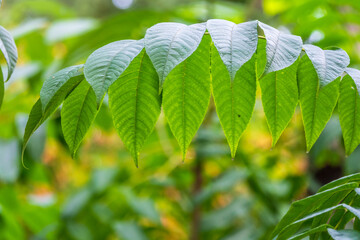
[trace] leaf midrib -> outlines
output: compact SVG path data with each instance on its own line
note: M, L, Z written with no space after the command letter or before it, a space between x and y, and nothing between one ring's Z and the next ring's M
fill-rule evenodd
M74 149L76 149L76 140L79 129L80 118L83 112L86 100L87 99L89 94L91 90L91 87L89 86L85 96L84 99L84 100L81 105L80 110L79 117L77 119L76 128L73 140L72 149L73 153L72 154L76 153L75 152Z

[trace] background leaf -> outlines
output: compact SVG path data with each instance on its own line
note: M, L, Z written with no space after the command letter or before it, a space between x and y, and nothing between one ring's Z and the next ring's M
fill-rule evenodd
M153 26L146 31L145 40L145 45L146 51L150 58L159 76L159 91L161 91L164 82L168 74L179 64L192 54L197 49L206 30L206 24L203 23L199 24L188 25L177 23L160 23Z
M111 84L115 82L127 68L135 57L141 52L144 47L144 40L143 39L139 40L124 40L111 43L103 47L98 49L90 55L85 64L84 73L86 79L92 87L95 93L98 105L100 103L104 95L107 91Z
M134 159L136 167L138 165L138 155L145 141L152 131L160 113L161 103L160 96L158 93L158 77L149 57L147 55L144 49L132 62L127 69L113 85L109 88L109 103L115 127L125 145L131 153Z
M97 112L96 97L94 92L91 87L87 82L88 81L83 80L71 93L65 100L63 106L61 110L61 124L64 136L65 139L70 149L71 154L74 156L79 146L86 134L96 116Z

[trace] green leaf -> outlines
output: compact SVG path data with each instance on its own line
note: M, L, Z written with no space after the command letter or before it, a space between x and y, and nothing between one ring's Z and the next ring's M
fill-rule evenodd
M5 85L3 77L3 74L1 70L0 71L0 110L3 102L3 101L5 90Z
M280 240L285 240L292 236L299 228L305 221L310 220L316 217L320 216L324 214L328 214L328 213L338 209L345 209L349 211L358 218L360 218L360 209L354 208L346 204L340 204L320 211L315 212L288 225L281 230L277 238L275 239Z
M22 157L23 157L26 146L31 136L48 117L56 110L70 92L84 79L83 75L77 75L69 79L65 83L64 82L60 88L55 88L57 89L49 100L47 106L43 112L43 109L41 99L37 101L31 110L25 129L23 140L22 151Z
M6 81L9 80L15 68L15 67L18 57L17 49L14 40L11 35L6 29L1 26L0 27L0 51L2 52L7 64L8 70Z
M360 232L358 231L352 230L346 229L348 230L340 230L328 229L328 232L331 237L335 240L360 240Z
M90 83L95 93L98 105L100 103L104 95L107 91L111 84L115 82L122 74L128 67L134 58L141 52L144 47L144 40L143 39L139 40L127 40L117 41L104 46L104 47L98 49L90 55L85 64L84 72L86 80Z
M329 120L336 105L339 94L339 89L340 77L348 64L348 58L346 53L341 50L323 50L317 47L310 45L304 45L304 47L306 54L301 58L298 71L298 81L300 97L300 104L304 124L307 149L309 152L310 150ZM343 62L339 62L337 58L342 59Z
M96 96L93 90L87 81L82 81L71 93L65 100L61 112L61 121L62 129L64 136L65 140L69 147L72 155L74 156L77 150L85 135L92 123L96 116L97 112Z
M146 240L148 239L145 234L143 230L137 224L133 222L115 222L115 223L113 226L115 232L118 237L125 240Z
M138 166L138 159L139 153L145 141L152 131L160 113L161 103L160 95L158 93L158 75L144 49L132 62L124 73L112 85L109 90L109 99L110 109L112 113L114 124L122 140L133 156L136 166Z
M340 84L340 88L339 105L338 104L340 122L343 135L346 152L347 155L350 155L356 148L360 143L360 71L355 69L348 68L346 71L349 75L344 76Z
M327 224L323 224L305 231L299 234L289 238L288 240L299 240L304 239L304 238L313 234L320 233L326 231L327 231L327 229L332 227L332 226Z
M164 82L168 74L179 64L191 55L198 47L206 30L206 25L205 23L189 25L189 26L179 23L160 23L153 26L146 31L145 40L145 45L146 51L150 58L158 74L160 83L159 84L159 91L161 91Z
M253 57L239 69L233 81L231 81L230 75L219 54L214 45L212 48L211 59L212 89L217 113L229 145L230 146L232 158L234 158L237 150L239 140L243 132L246 128L251 118L255 103L256 93L256 80L255 61L256 55L253 55Z
M295 111L298 101L298 88L297 84L296 73L298 65L298 60L292 65L282 70L278 71L272 72L263 76L260 80L260 84L262 100L264 110L267 121L272 137L272 146L276 146L275 145L282 133L289 123Z
M284 69L292 65L298 58L301 52L302 48L302 39L298 36L283 33L276 29L272 27L261 22L259 22L259 26L264 32L266 39L266 55L267 61L265 69L265 74L266 74Z
M211 91L210 88L210 37L205 35L198 48L191 56L175 67L168 76L163 88L163 106L164 112L172 132L177 140L180 146L184 160L186 156L187 149L205 117L207 109L209 104Z
M356 174L349 175L338 179L331 182L321 187L318 192L322 192L329 189L345 184L351 182L360 182L360 173L356 173Z
M276 227L273 233L273 237L277 235L288 225L314 211L324 202L335 193L342 192L344 193L344 195L358 187L358 183L346 183L346 184L334 187L335 188L328 189L316 194L300 200L293 202L289 209L285 215L280 221Z
M231 77L231 81L233 81L237 72L245 63L249 61L256 51L257 47L258 38L258 34L257 29L258 21L252 21L239 24L224 20L219 20L216 19L207 21L207 28L224 64L228 70Z
M69 89L65 86L68 84L73 87L73 82L79 83L83 78L83 65L78 65L76 66L72 66L61 70L57 72L45 80L40 92L40 98L42 105L42 111L45 112L49 105L53 100L55 96L59 94L59 91L64 91L67 93Z

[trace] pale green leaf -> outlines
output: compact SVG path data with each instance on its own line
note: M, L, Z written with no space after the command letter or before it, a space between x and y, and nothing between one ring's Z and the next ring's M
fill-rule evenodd
M264 32L266 39L266 55L267 61L265 69L265 74L272 72L278 71L286 68L292 65L298 58L301 52L302 48L302 39L298 36L283 33L276 29L272 27L261 22L259 22L259 26Z
M311 151L310 150L329 120L336 105L339 94L339 89L340 77L336 78L320 88L320 80L317 72L312 62L306 54L300 60L298 71L298 82L300 98L300 104L304 126L307 147L307 151ZM330 70L330 68L326 68Z
M318 192L321 192L335 187L338 186L342 185L346 183L353 182L360 182L360 173L355 173L357 174L353 174L346 176L343 177L329 183L321 187Z
M64 86L68 84L69 81L74 82L74 80L78 82L79 82L84 78L83 75L83 65L78 65L76 66L72 66L61 70L57 72L45 80L40 92L40 98L42 105L42 110L45 111L45 109L49 107L49 105L57 93L58 94L62 89L68 93L68 89ZM71 82L70 85L72 85Z
M232 80L234 79L237 72L245 63L249 61L256 51L257 47L258 37L258 33L257 29L258 21L252 21L239 24L224 20L219 20L215 19L207 21L207 28L224 64L228 70Z
M206 29L206 25L205 23L189 25L189 26L179 23L159 23L148 29L145 36L145 45L146 51L154 65L159 77L159 91L161 91L164 82L168 74L179 64L192 54L197 48L201 41Z
M85 135L92 123L96 116L97 112L97 106L95 93L87 81L82 81L71 93L65 100L63 106L61 110L61 121L62 129L64 136L65 140L68 145L72 155L74 156L77 150Z
M139 153L145 141L151 133L154 127L160 113L161 103L160 95L158 93L158 75L144 49L132 62L124 73L112 85L109 90L109 100L110 108L113 118L114 124L122 140L133 156L136 166L138 166L138 159Z
M95 93L98 105L100 103L104 95L107 91L111 84L115 82L128 67L134 58L141 52L144 47L144 40L142 39L140 40L123 40L114 42L107 45L103 47L98 49L90 55L85 64L84 72L86 80L90 83Z
M330 83L342 75L344 71L349 64L350 60L349 57L345 51L341 49L331 50L323 50L315 45L305 44L303 47L307 55L311 61L315 69L318 76L320 88Z
M360 240L360 232L358 231L348 229L344 230L340 230L328 229L328 232L331 237L335 240Z
M17 49L14 40L11 35L6 29L1 26L0 27L0 50L2 53L6 61L8 69L7 76L4 80L5 81L9 80L15 68L15 67L18 57Z
M272 137L272 146L274 146L278 140L282 133L289 123L295 111L298 101L298 89L297 82L296 73L298 66L298 60L292 65L282 70L269 73L263 76L260 80L260 84L262 101L265 114L267 121Z
M360 79L360 71L355 69L348 68L346 71L349 75L344 76L340 84L340 92L338 108L339 108L339 115L344 141L347 156L350 155L356 148L360 143Z
M172 131L180 146L184 161L187 149L200 126L205 116L209 104L211 91L210 86L210 37L205 35L198 48L191 56L175 67L168 76L166 81L163 86L163 107L166 118Z
M246 63L240 68L235 76L234 81L231 81L230 75L219 54L214 45L212 48L211 59L212 89L217 112L223 129L231 150L232 159L234 158L237 150L239 139L246 128L251 118L255 103L256 93L256 79L255 62L256 54Z
M319 206L330 198L333 194L338 193L343 193L344 197L351 191L358 187L358 183L347 183L342 185L331 188L315 194L306 198L293 202L289 209L285 215L280 221L276 227L273 233L273 237L279 234L285 227L294 222L315 211Z

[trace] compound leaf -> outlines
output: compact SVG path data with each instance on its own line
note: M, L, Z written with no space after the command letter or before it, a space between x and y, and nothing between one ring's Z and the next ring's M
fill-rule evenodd
M207 21L207 28L210 34L216 48L219 53L221 58L229 72L232 81L233 81L237 72L241 67L244 64L249 61L256 51L257 47L258 37L257 27L258 23L257 21L252 21L239 24L224 20L219 20L215 19Z
M164 82L168 74L179 64L191 55L198 47L206 30L206 24L204 23L189 25L189 26L179 23L159 23L148 29L145 36L145 45L146 51L150 58L158 74L160 83L159 84L159 91L161 91Z
M161 99L158 93L158 75L144 49L132 62L124 73L112 85L109 90L109 100L110 108L113 118L114 124L122 140L133 156L136 166L138 166L138 159L139 153L145 141L151 133L154 127L160 113L161 103Z
M211 91L210 86L210 37L205 35L198 48L191 56L175 67L168 76L163 88L163 107L166 118L172 131L180 146L183 155L183 159L185 159L187 149L200 126L205 116L209 104Z
M82 81L69 95L65 100L63 106L61 110L61 125L65 140L68 145L72 155L74 156L77 150L85 135L92 123L96 116L97 112L97 106L95 93L87 81Z
M98 105L100 103L111 84L117 80L120 76L127 68L133 59L141 52L144 47L144 40L143 39L139 40L123 40L114 42L104 46L98 49L91 54L87 60L85 64L84 73L86 79L92 87L95 93Z
M298 58L301 52L302 48L302 39L298 36L283 33L276 29L272 27L261 22L259 22L259 26L264 32L266 39L266 55L267 61L264 74L266 74L284 69L292 65Z
M344 142L347 155L350 155L356 148L360 143L360 71L349 67L346 71L348 75L344 76L342 80L340 85L339 108L339 114L340 122L343 134Z

